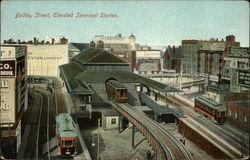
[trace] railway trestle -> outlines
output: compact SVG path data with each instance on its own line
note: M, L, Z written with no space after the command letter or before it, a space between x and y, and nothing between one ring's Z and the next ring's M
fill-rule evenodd
M130 122L133 124L132 133L132 147L134 147L134 127L138 128L148 141L154 151L156 160L177 159L193 159L192 155L191 154L188 150L187 151L181 142L180 142L165 130L157 123L145 115L142 115L144 114L138 112L131 108L133 106L126 106L129 104L120 103L116 103L108 101L112 106L115 110L116 110Z
M130 115L120 108L114 105L112 105L114 108L116 110L129 120L133 125L133 130L135 126L137 128L140 130L140 131L146 138L154 150L156 154L154 155L157 157L155 158L160 160L167 159L164 153L164 152L160 146L159 142L157 142L157 139L155 139L150 131L148 131L144 125L139 123L135 118ZM132 135L132 147L134 147L134 134L133 132ZM134 132L134 130L132 131Z

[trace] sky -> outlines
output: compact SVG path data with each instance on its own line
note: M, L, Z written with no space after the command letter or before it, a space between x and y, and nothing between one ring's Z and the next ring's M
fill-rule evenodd
M207 40L213 38L225 39L226 35L235 35L236 41L240 42L242 47L249 47L249 5L247 1L155 1L101 1L42 1L5 1L1 2L1 41L12 38L16 41L19 39L27 41L36 37L40 40L45 40L47 36L64 36L69 39L69 42L73 42L86 43L90 42L95 35L114 36L121 33L126 38L132 34L136 35L136 42L145 45L158 46L177 45L181 45L181 40L188 39ZM78 12L82 14L97 14L97 17L88 17L80 18L76 17ZM62 14L73 14L73 17L62 17L58 18L53 16L56 12ZM116 17L100 18L101 13L117 15ZM16 14L28 14L33 16L31 18L25 17L16 18ZM35 17L37 13L44 14L49 14L50 17Z

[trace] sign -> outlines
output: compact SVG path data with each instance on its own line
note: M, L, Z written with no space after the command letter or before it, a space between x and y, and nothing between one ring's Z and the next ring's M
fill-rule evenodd
M11 59L9 58L15 59L15 51L16 51L14 46L10 47L4 46L0 46L0 59Z
M0 61L0 76L15 76L15 60L7 60L5 61Z
M1 91L3 90L6 92L1 92L0 99L0 122L1 124L8 123L15 123L15 78L1 78L0 80L0 84L3 84L0 88Z
M219 81L219 77L216 75L209 75L209 81L218 82Z

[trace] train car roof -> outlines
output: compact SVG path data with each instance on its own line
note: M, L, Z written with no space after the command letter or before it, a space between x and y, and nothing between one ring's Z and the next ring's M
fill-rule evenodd
M195 100L198 100L204 104L205 104L210 107L214 109L220 110L221 111L225 111L226 109L226 107L215 101L211 100L208 98L204 96L197 96L199 97L195 98Z
M75 124L73 120L69 114L65 113L63 113L59 114L56 118L56 120L58 135L61 137L76 137L77 135L75 127Z
M112 85L113 86L117 89L128 89L126 87L119 82L114 80L110 80L106 83Z

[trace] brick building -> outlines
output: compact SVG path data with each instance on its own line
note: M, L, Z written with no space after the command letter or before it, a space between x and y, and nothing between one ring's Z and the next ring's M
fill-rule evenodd
M226 41L222 40L220 41L217 39L211 39L208 41L200 41L201 47L198 51L197 68L198 73L202 75L209 75L209 84L218 86L221 82L225 64L224 59L229 53L229 47L234 46L239 46L240 44L239 42L235 42L235 37L232 35L230 35L226 37Z
M26 47L13 44L7 44L9 45L3 44L5 45L0 45L0 104L0 136L1 144L0 148L2 153L5 158L11 159L15 159L21 143L21 136L22 120L22 116L28 105L28 87L27 76Z
M237 101L228 103L227 107L227 111L228 121L241 128L245 129L249 129L249 110L250 102L249 100L247 101Z
M163 57L163 68L169 70L174 70L177 72L175 73L180 73L181 56L181 48L179 47L172 46L174 47L167 46L169 47L167 48L165 53Z
M250 84L250 80L249 61L250 51L249 47L230 47L228 57L224 57L225 63L223 77L224 80L230 81L230 91L233 92L249 92Z
M200 44L199 40L182 40L181 51L182 55L181 60L181 66L183 73L191 73L189 74L197 73L197 61L198 55L197 53L200 48L201 48L201 44Z

